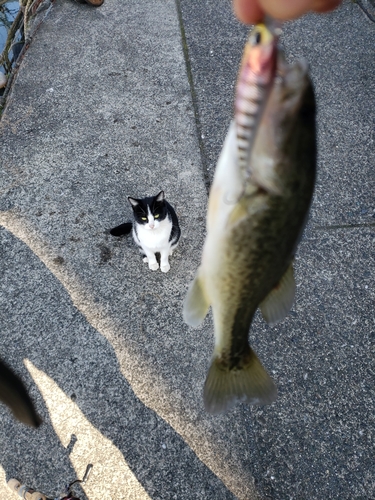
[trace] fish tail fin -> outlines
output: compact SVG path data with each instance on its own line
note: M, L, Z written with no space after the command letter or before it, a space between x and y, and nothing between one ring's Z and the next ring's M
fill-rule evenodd
M198 273L194 280L191 284L188 291L184 302L183 311L183 316L185 323L191 326L195 327L199 325L203 320L207 314L210 304L208 300L205 295L201 278L200 278Z
M208 372L204 388L204 403L206 411L212 414L217 414L225 412L235 405L236 402L244 402L249 404L260 405L270 404L277 398L277 389L273 381L257 357L254 351L249 347L249 350L236 366L231 369L218 358L214 358Z
M116 236L120 236L128 234L131 232L133 224L130 222L126 223L124 223L111 229L110 232L111 235Z
M4 363L0 361L0 400L4 402L11 410L16 418L21 422L36 428L40 425L42 421L36 412L32 402L21 379Z

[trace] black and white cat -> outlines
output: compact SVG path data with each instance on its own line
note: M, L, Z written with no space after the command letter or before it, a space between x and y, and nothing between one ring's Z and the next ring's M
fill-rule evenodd
M110 234L114 236L120 236L132 232L134 240L139 247L143 257L143 261L146 262L151 270L158 270L159 264L156 258L156 254L160 253L160 268L162 272L168 272L170 268L169 259L177 245L181 233L176 213L172 206L165 199L163 190L157 196L139 199L127 197L132 207L134 216L134 223L125 223L110 230Z

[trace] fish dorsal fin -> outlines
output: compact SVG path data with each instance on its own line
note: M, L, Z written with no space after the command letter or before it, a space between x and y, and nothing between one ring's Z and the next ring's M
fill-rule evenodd
M293 266L291 263L290 265L278 284L270 292L260 305L260 309L266 322L272 325L284 319L289 312L293 304L295 295L295 282L294 277Z
M198 273L194 280L190 286L184 302L183 311L183 316L185 323L191 326L195 327L199 325L204 319L207 314L210 304L204 293L202 282L199 276L199 270Z

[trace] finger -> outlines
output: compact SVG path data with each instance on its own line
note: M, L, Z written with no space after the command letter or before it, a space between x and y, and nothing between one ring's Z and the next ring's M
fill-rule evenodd
M301 16L310 10L312 6L318 0L259 0L259 4L262 10L272 17L278 19L283 20L294 19Z
M257 0L233 0L233 7L235 14L240 21L246 24L254 24L261 21L264 17L264 11L260 7Z
M327 12L333 10L338 7L341 3L341 0L315 0L314 5L313 3L312 10L313 10L317 12Z
M247 24L253 24L261 21L264 17L265 13L277 19L284 20L293 19L301 16L311 10L318 12L327 12L336 8L341 2L341 0L233 0L233 5L234 11L239 20Z

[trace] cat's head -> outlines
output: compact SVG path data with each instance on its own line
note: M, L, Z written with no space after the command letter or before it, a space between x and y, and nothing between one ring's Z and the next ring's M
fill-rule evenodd
M139 199L128 197L128 199L133 209L135 220L138 224L144 225L147 229L152 230L156 229L159 226L160 222L166 218L167 214L166 206L164 196L164 191L160 191L156 196Z

